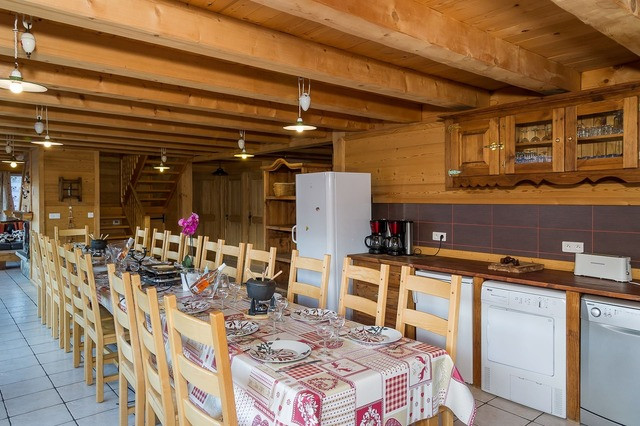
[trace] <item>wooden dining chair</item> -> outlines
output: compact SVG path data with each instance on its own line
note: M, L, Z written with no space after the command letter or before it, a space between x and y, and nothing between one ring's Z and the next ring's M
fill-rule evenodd
M161 260L164 255L166 236L167 235L165 231L160 231L156 228L154 228L150 236L150 241L149 256L156 258L157 260Z
M375 326L384 326L389 274L389 265L385 264L380 264L380 270L359 266L354 266L351 258L345 257L343 263L338 312L341 315L345 315L347 308L367 314L375 318ZM377 302L358 295L349 294L349 288L350 280L354 280L361 281L378 286L378 291Z
M61 329L60 334L61 345L67 353L71 351L71 345L73 318L73 299L70 273L69 272L69 264L66 258L67 251L71 249L71 244L61 244L59 240L55 240L55 245L54 252L57 258L58 274L58 279L61 285L61 305L60 307L62 319L60 325Z
M108 345L113 345L117 343L113 316L103 307L99 304L90 253L83 256L81 249L75 249L82 293L81 292L84 308L84 363L85 379L89 385L93 384L93 368L95 359L96 383L96 402L104 402L104 384L118 379L118 373L106 376L104 372L104 363L111 363L117 365L117 351L113 351ZM92 356L95 347L95 358Z
M256 276L260 275L264 272L266 277L272 277L275 273L276 255L277 251L276 247L271 247L268 251L256 249L253 248L253 244L249 243L246 247L246 252L244 264L242 282L246 282L251 276L248 270L252 271Z
M164 303L167 320L177 404L179 425L183 426L194 425L225 425L234 426L238 425L235 403L232 376L225 327L225 321L223 313L218 311L209 314L209 321L205 322L177 310L176 295L164 297ZM214 349L216 372L204 368L184 355L183 341L188 340ZM202 391L219 398L221 403L221 418L215 418L210 416L191 402L189 396L188 384L196 387Z
M82 228L70 229L59 229L57 225L54 228L54 239L59 241L63 238L67 240L63 242L80 242L88 245L90 244L89 229L88 225L86 225Z
M246 250L246 244L240 242L238 246L228 245L223 244L220 248L221 256L220 264L225 263L227 267L222 271L237 283L242 283L243 274Z
M141 350L145 387L145 411L146 425L156 425L156 417L163 426L174 426L176 422L176 413L163 337L163 330L160 315L160 310L155 287L149 287L146 292L139 287L134 287L133 290L136 309L135 319L137 326Z
M451 275L451 283L427 277L415 276L413 268L407 266L402 266L401 273L396 324L396 329L404 335L407 325L424 329L441 336L445 337L445 349L455 363L460 301L460 293L462 277L458 275ZM416 292L448 300L449 305L448 318L444 318L408 307L408 301ZM439 414L442 416L443 426L453 426L453 414L447 409L442 407ZM432 421L433 425L437 425L437 421Z
M181 261L188 255L192 256L193 260L193 268L200 268L201 261L202 255L203 243L204 239L203 236L198 236L194 238L188 237L190 236L185 236L184 239L183 249L181 257L182 257Z
M71 335L72 341L73 364L74 368L80 367L81 355L84 351L84 344L83 340L85 324L85 320L84 303L82 295L82 287L79 274L78 261L75 251L68 247L65 251L65 256L67 273L69 280L69 287L72 303L71 309L72 313Z
M30 248L32 252L32 260L33 258L32 266L31 281L36 288L37 306L37 315L43 324L46 322L46 308L45 304L46 298L46 287L43 283L42 272L42 261L40 253L39 234L34 231L31 231L30 239L31 243Z
M211 270L217 269L221 263L222 259L222 254L221 247L224 246L225 242L223 239L219 239L216 241L210 241L208 236L205 236L203 240L200 263L200 268L207 268Z
M45 246L44 250L46 262L45 273L48 280L47 287L51 294L50 298L51 302L51 334L56 339L61 338L61 327L63 316L63 311L64 307L63 303L62 290L58 277L58 268L57 255L55 252L55 242L47 236L44 240ZM62 348L64 343L63 340L60 340L60 347Z
M303 257L299 255L299 250L292 250L288 285L287 300L293 304L296 295L300 295L313 298L318 300L318 307L322 309L326 308L327 291L330 275L330 267L331 255L325 254L323 259L319 259L308 257ZM317 286L311 283L300 281L299 271L311 271L319 280L319 285ZM315 281L315 276L308 277Z
M134 250L142 252L145 248L149 251L149 228L145 228L143 229L138 225L135 230L134 237Z
M120 425L128 425L128 414L133 413L136 426L142 426L144 422L145 388L140 344L135 316L136 311L133 293L133 287L140 288L140 276L136 274L122 273L122 277L116 276L114 264L108 264L108 272L111 298L113 305L113 313L115 324L115 331L118 350L119 388L119 417ZM132 387L135 394L135 398L133 407L128 407L128 386Z
M40 272L42 285L44 286L44 307L45 315L41 322L48 327L51 328L52 296L52 292L50 286L48 267L48 261L46 255L46 244L45 240L46 236L42 234L38 234L38 240L34 243L38 244L38 251L40 255L40 262L41 270Z
M181 233L177 234L173 234L169 231L166 231L165 242L164 247L164 251L161 261L171 261L180 263L183 259L183 254L185 235Z

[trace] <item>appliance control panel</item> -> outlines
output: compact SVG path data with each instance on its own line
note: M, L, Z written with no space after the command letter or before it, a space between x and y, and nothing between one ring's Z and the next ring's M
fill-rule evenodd
M532 312L537 312L550 315L557 313L561 313L565 311L565 300L557 298L541 295L489 287L483 287L482 292L482 299L494 305L506 307L521 311Z
M587 300L585 303L589 317L589 321L593 322L600 323L632 329L640 331L640 306L636 308L625 307L612 304L601 303Z

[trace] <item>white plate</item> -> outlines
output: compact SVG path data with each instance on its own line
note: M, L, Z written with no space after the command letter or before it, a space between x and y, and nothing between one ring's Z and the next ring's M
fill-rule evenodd
M191 315L201 313L207 311L211 306L209 302L202 300L184 300L177 303L178 310Z
M369 345L382 345L396 342L402 338L402 334L398 331L392 328L387 327L369 326L359 326L350 329L347 337L357 342Z
M304 322L309 323L318 323L328 321L330 317L336 314L334 311L326 309L312 308L306 308L304 309L294 310L291 314L291 318Z
M226 333L227 337L241 337L249 335L255 333L259 329L259 325L255 321L239 320L231 320L225 321L225 325Z
M286 363L300 360L305 358L311 354L311 348L304 343L292 340L277 340L260 344L253 347L249 352L250 356L260 361L274 363Z

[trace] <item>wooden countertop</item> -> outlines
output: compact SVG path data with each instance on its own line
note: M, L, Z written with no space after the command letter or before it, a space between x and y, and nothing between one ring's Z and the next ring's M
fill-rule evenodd
M497 280L507 282L581 293L636 301L640 301L640 285L587 277L575 276L572 272L548 269L533 272L521 273L510 273L498 271L493 271L488 269L489 262L423 255L402 256L378 255L368 254L352 254L348 257L359 260L380 263L384 263L395 266L409 265L417 269L480 277L484 279Z

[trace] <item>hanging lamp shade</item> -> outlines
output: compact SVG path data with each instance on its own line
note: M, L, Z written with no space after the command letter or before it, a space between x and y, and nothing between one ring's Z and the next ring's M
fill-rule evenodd
M287 130L296 131L300 133L306 130L314 130L318 129L315 126L307 124L304 123L302 118L300 117L299 116L295 123L287 126L284 126L283 129Z
M11 160L2 160L2 164L3 163L9 164L11 168L16 168L18 164L22 164L25 162L16 159L15 155L12 155L12 156Z
M46 87L42 85L24 80L19 69L18 60L18 19L16 14L13 32L14 34L14 68L11 72L8 78L0 78L0 88L9 90L13 93L18 94L24 92L33 92L38 93L47 91ZM33 48L35 48L35 39L32 35L33 41ZM27 36L27 44L31 41Z
M44 139L40 141L32 141L31 143L44 146L45 148L49 148L53 146L60 146L64 145L62 143L53 141L48 134L46 135L45 135Z

